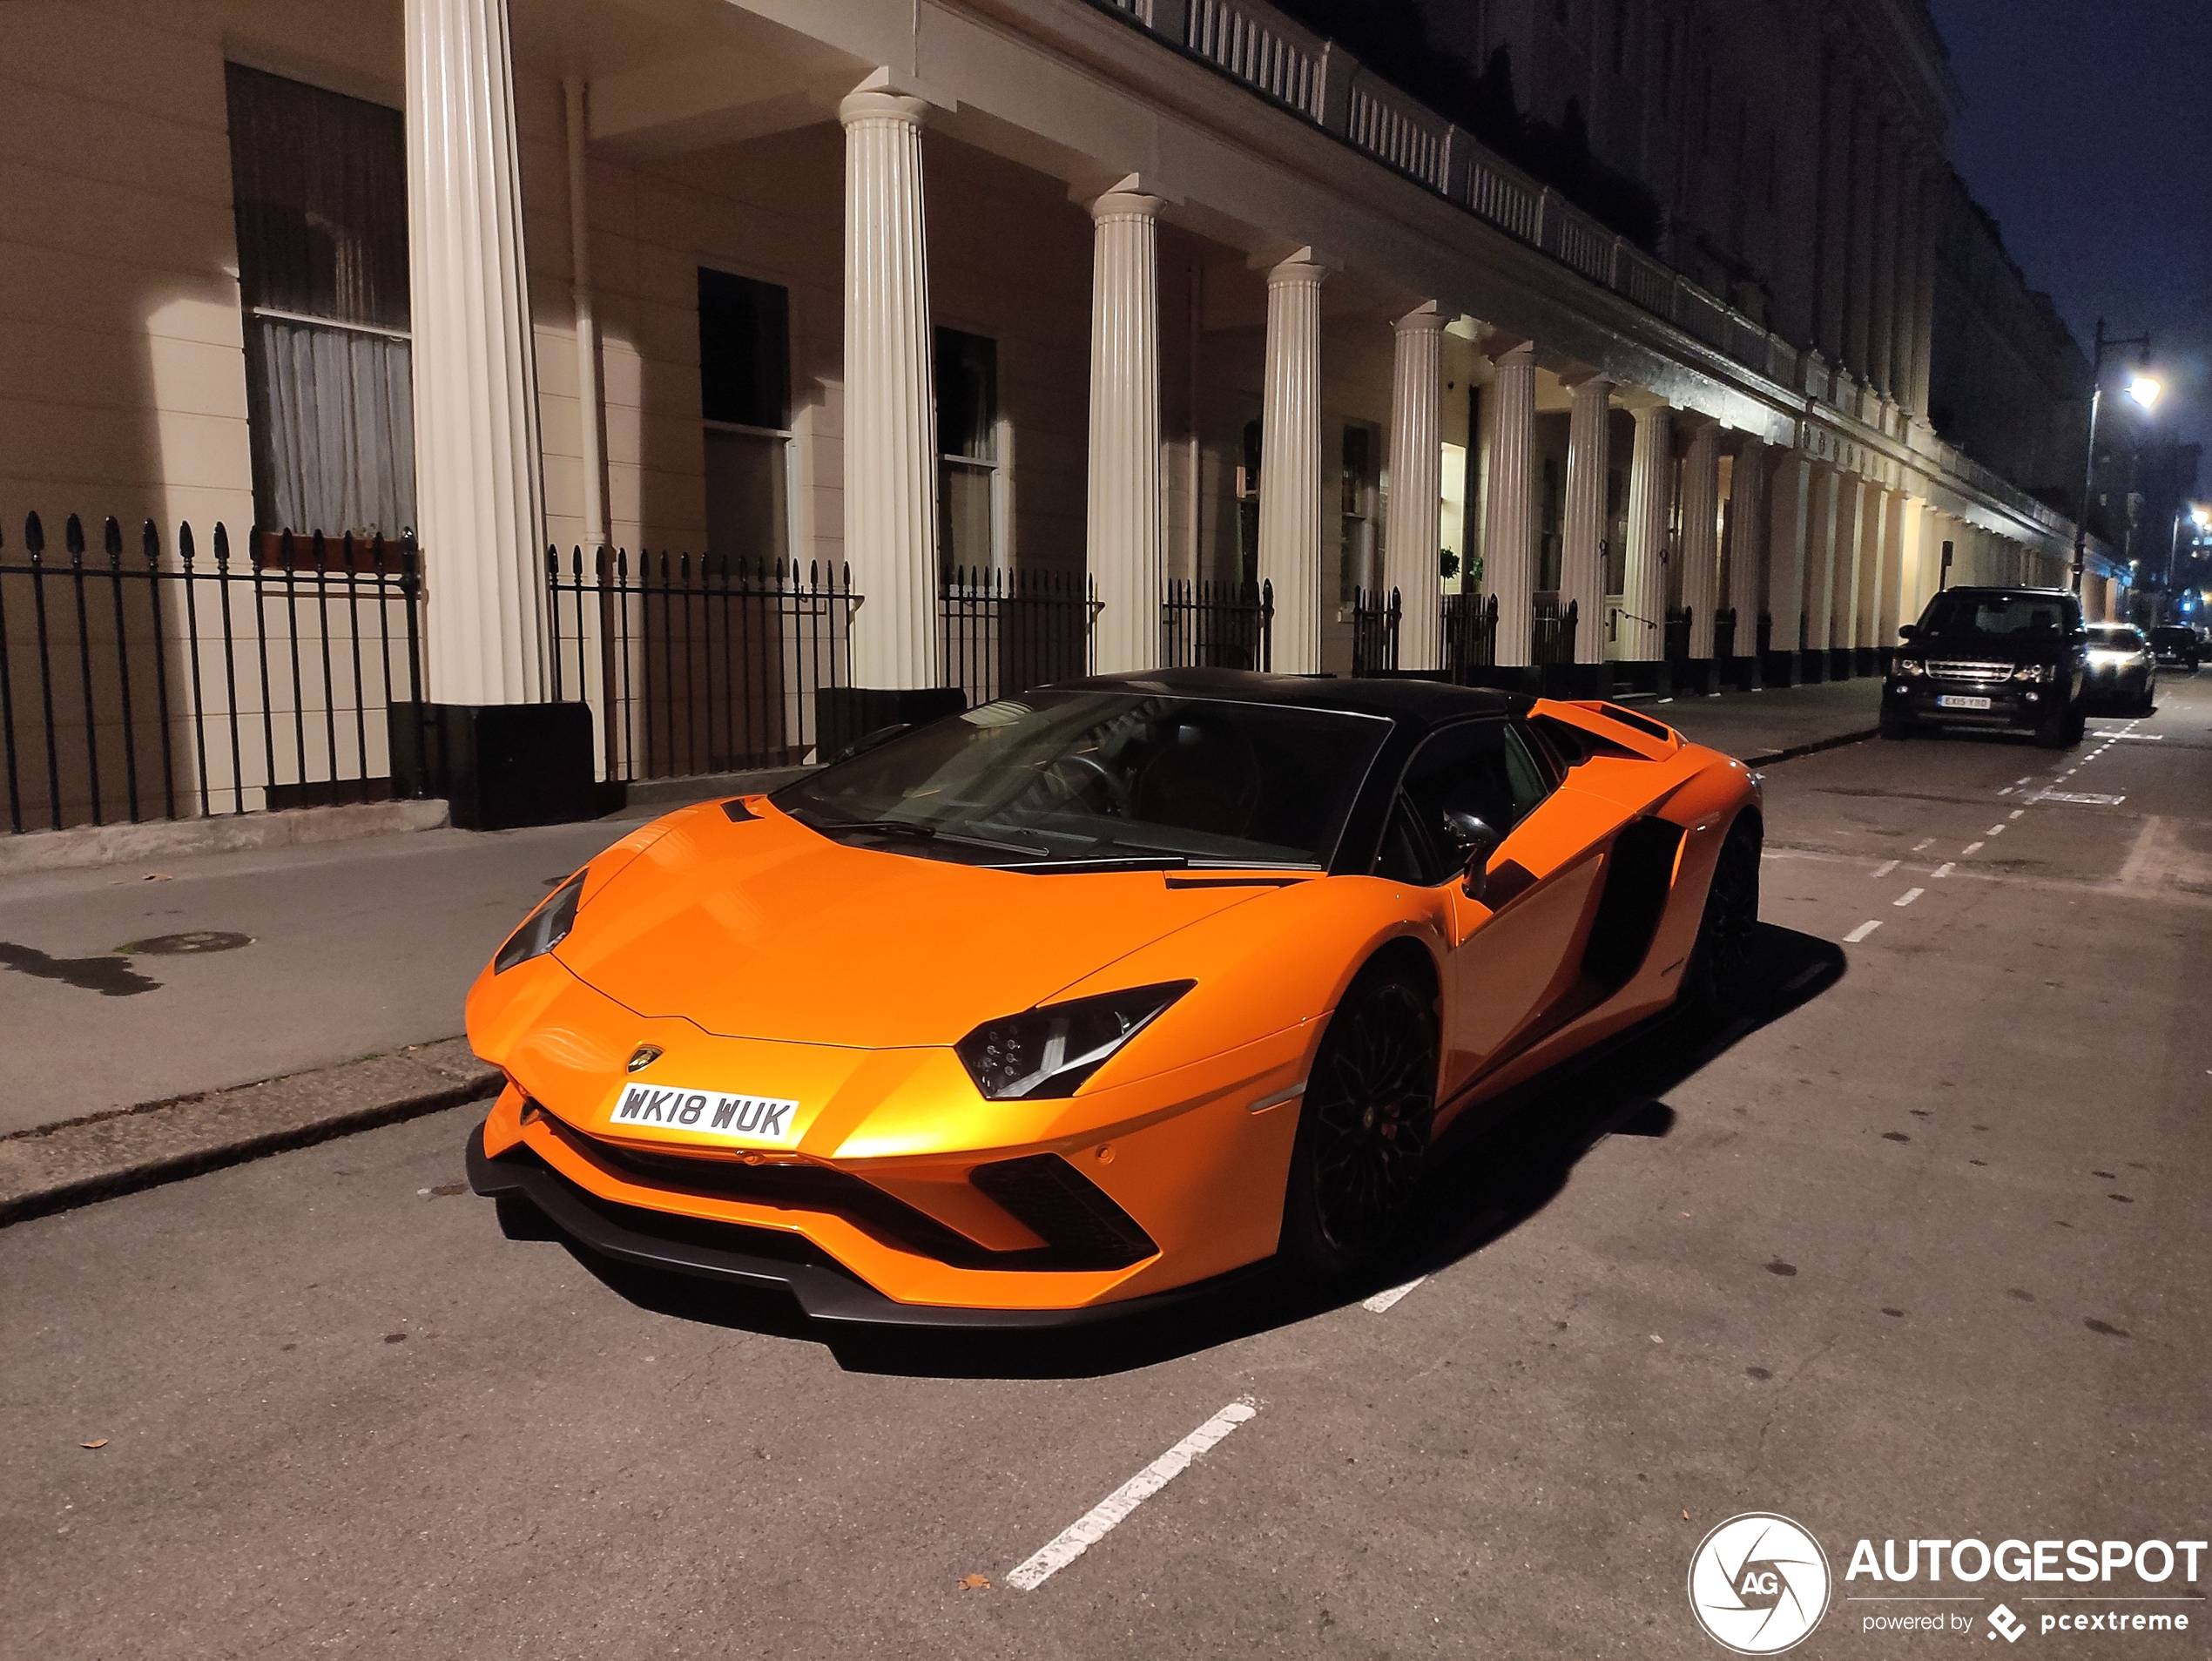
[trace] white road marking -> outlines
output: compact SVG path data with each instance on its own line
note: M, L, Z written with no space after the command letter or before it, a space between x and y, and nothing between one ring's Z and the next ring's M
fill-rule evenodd
M1891 859L1876 868L1871 874L1873 879L1879 879L1886 876L1897 868L1900 862L1898 859Z
M1034 1590L1107 1535L1143 1502L1186 1469L1193 1461L1224 1440L1239 1425L1253 1417L1259 1408L1250 1397L1241 1397L1224 1407L1007 1575L1007 1584L1020 1590Z
M2017 820L2024 815L2024 809L2015 809L2007 816L2011 820Z
M2008 786L2000 789L1997 793L2001 796L2012 794L2016 787Z
M1946 861L1938 867L1932 874L1933 878L1939 879L1949 875L1954 868L1953 862Z
M1918 887L1908 889L1903 895L1892 902L1894 906L1901 908L1911 904L1924 894L1925 890Z
M2006 830L2006 827L2003 822L1991 827L1985 833L1986 836L1993 837L2000 834Z
M1363 1300L1362 1307L1368 1311L1379 1314L1387 1311L1428 1278L1424 1274L1407 1282L1379 1292Z
M1932 845L1935 839L1931 837L1923 840L1915 845L1911 851L1917 853L1921 852Z
M1967 845L1962 849L1961 857L1967 857L1973 855L1985 845L1981 841L1976 841Z
M1843 937L1844 943L1860 943L1883 925L1879 920L1871 920L1863 923Z
M2015 780L2015 786L2020 786L2031 783L2033 779L2032 775Z
M2118 806L2127 799L2124 794L2050 791L2047 791L2039 793L2037 800L2086 805Z

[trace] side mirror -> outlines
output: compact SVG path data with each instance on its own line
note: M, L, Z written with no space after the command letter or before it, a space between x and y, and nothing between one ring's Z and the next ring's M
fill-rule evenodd
M1487 885L1488 862L1503 839L1487 821L1470 812L1447 809L1445 817L1449 831L1463 856L1462 888L1469 898L1480 901Z
M1898 631L1900 639L1908 641L1915 638L1919 631L1916 625L1901 625Z

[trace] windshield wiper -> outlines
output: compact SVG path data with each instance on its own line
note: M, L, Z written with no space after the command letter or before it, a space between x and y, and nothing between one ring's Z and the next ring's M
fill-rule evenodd
M1051 849L1034 845L1012 843L940 830L917 822L887 820L833 820L816 823L812 827L827 835L849 831L865 831L907 836L914 839L979 847L1033 858L1049 856Z

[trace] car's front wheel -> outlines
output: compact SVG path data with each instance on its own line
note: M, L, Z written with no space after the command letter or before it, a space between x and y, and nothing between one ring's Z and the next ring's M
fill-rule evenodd
M1433 1125L1439 1073L1438 1019L1433 996L1411 970L1400 965L1371 965L1356 977L1330 1018L1305 1093L1285 1199L1280 1252L1291 1264L1325 1279L1355 1274L1375 1263L1401 1235L1411 1212Z

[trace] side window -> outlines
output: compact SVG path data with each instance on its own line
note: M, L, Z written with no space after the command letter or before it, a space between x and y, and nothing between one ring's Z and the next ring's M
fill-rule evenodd
M1548 795L1553 787L1552 776L1508 720L1486 719L1455 725L1432 736L1418 751L1406 770L1399 813L1412 822L1403 834L1395 823L1386 835L1381 868L1394 867L1410 856L1400 846L1420 842L1426 883L1442 881L1460 868L1463 838L1456 824L1465 815L1479 816L1503 837ZM1394 868L1380 874L1397 875Z

